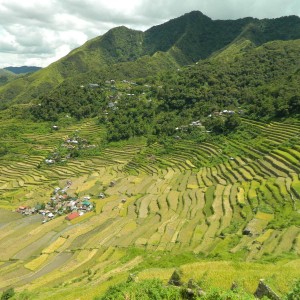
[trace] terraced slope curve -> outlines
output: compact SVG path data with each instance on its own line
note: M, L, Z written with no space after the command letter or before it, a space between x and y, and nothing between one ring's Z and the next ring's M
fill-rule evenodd
M39 200L47 200L54 186L72 179L71 194L81 196L90 195L95 204L95 211L71 221L66 221L63 215L41 226L42 217L38 215L22 219L18 214L0 211L7 221L0 225L0 288L13 286L37 292L37 299L51 298L56 293L70 300L74 295L71 291L84 294L88 289L89 299L106 285L110 279L126 277L129 271L143 264L146 253L168 253L173 256L182 253L192 253L198 257L214 259L256 261L287 256L296 259L300 256L300 231L299 216L300 184L299 176L300 162L300 123L286 124L277 122L265 124L244 119L243 121L262 133L260 138L247 143L229 139L221 144L178 141L170 153L152 154L160 145L146 146L142 143L104 149L100 155L71 160L62 165L37 167L43 156L29 156L22 160L13 162L1 161L1 187L1 207L15 207L22 203L33 204ZM43 135L26 135L27 140L53 147L50 140L76 128L71 128ZM100 128L91 121L81 126L82 133L85 129L91 138ZM106 196L103 200L96 196L104 190ZM136 254L130 254L133 249L138 249ZM142 154L145 159L143 163L139 158Z

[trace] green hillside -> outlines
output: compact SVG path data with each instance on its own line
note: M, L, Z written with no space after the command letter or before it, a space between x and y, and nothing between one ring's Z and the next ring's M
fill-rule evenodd
M95 80L104 79L126 79L149 76L165 70L175 70L180 66L189 64L205 58L231 44L243 39L249 40L257 46L272 40L290 40L300 38L300 21L298 17L294 16L275 19L267 19L261 20L250 18L235 20L212 20L200 12L195 11L161 25L155 26L144 32L129 29L123 26L112 29L103 35L87 42L81 47L74 50L68 55L43 70L37 72L25 79L19 79L5 86L0 88L0 99L2 106L10 102L26 103L55 87L66 79L78 80L82 75ZM141 64L143 67L140 73Z
M0 86L1 86L16 78L16 75L12 72L5 69L0 69Z
M300 40L288 41L274 41L256 47L248 40L241 40L216 53L210 58L173 72L162 72L158 75L132 81L109 81L97 80L97 88L89 87L89 81L82 78L81 85L77 82L66 81L46 96L41 96L38 100L38 105L32 106L30 112L37 119L51 120L55 121L62 115L67 113L76 118L93 117L98 116L100 121L108 128L108 140L117 140L134 136L187 136L193 139L203 139L203 132L190 126L188 130L182 128L199 119L208 129L222 134L234 129L235 125L229 120L237 122L241 115L255 120L271 120L300 115L299 70L300 60L298 54L300 50ZM235 112L234 116L227 113L221 116L214 115L224 110Z
M1 106L0 120L0 290L4 299L11 295L12 300L89 299L254 299L254 295L264 299L298 299L300 271L300 57L299 18L294 16L268 20L248 18L232 21L212 20L199 12L193 12L143 32L122 27L114 28L102 36L89 41L52 65L33 74L20 77L0 87ZM258 285L266 287L267 294L258 296Z
M19 74L32 73L37 71L42 68L34 66L22 66L20 67L8 67L4 68L4 69L9 71L15 74Z

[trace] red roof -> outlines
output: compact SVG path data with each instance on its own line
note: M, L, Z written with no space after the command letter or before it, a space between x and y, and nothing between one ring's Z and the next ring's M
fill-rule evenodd
M72 220L80 216L78 213L79 212L75 212L71 213L64 218L67 220Z

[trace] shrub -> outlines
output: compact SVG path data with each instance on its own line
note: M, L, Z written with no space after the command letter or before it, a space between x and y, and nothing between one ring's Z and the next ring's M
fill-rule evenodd
M121 300L128 299L151 300L162 300L166 299L171 300L177 300L181 299L180 293L180 289L174 288L175 287L164 286L162 282L158 279L153 279L149 280L145 280L139 283L135 282L128 282L119 284L115 286L110 287L104 296L95 299L98 300Z
M300 280L298 280L295 284L293 288L287 295L285 299L288 300L300 300Z
M7 300L11 298L15 295L15 292L13 288L10 288L6 290L2 293L1 300Z

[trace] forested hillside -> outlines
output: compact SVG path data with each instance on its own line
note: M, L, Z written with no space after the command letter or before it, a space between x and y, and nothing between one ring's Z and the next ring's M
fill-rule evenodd
M49 95L40 97L37 104L32 107L30 112L37 119L57 121L62 114L69 114L79 119L86 117L98 117L100 122L107 126L109 140L125 139L134 136L189 135L193 138L203 135L203 129L190 127L182 132L175 128L189 125L194 121L200 121L206 125L207 129L219 133L225 133L237 127L240 116L258 120L266 120L278 119L291 116L297 116L300 112L300 94L298 85L300 78L299 59L300 40L270 42L256 48L249 40L244 40L234 44L210 58L174 71L163 72L158 75L130 82L126 81L98 81L97 87L91 87L87 81L82 85L66 81ZM219 116L215 114L224 110L233 112Z
M20 67L5 67L4 69L9 71L15 74L21 74L32 73L37 71L41 69L40 67L32 66L22 66Z
M0 69L0 86L1 86L5 84L14 79L15 79L16 75L12 72L5 69Z
M69 79L80 84L83 78L89 78L95 81L110 79L139 78L154 75L161 71L174 70L181 66L190 64L206 58L230 45L245 39L250 41L256 46L274 40L292 40L300 38L300 17L293 16L274 19L265 19L261 20L250 18L235 20L213 20L198 11L194 11L160 25L155 26L144 32L129 29L123 26L112 29L106 33L87 42L82 46L72 51L68 55L44 69L24 78L19 79L0 88L0 100L2 107L11 102L26 103L46 93L61 84L64 80Z

